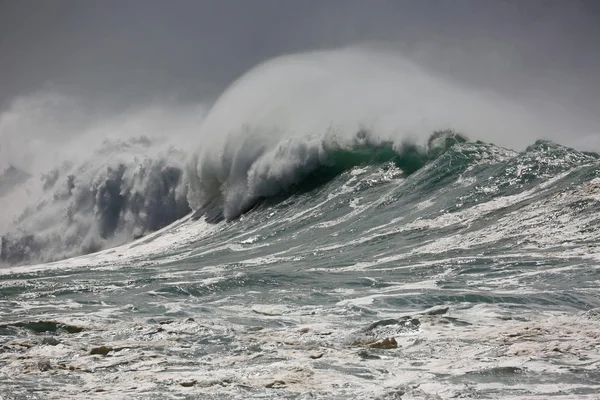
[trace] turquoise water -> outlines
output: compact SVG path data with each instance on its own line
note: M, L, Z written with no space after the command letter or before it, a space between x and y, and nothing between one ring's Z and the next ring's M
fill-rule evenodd
M600 337L599 246L600 177L598 157L541 140L520 153L484 143L449 143L450 148L409 175L403 158L382 147L373 153L344 155L273 198L262 199L240 218L212 223L189 216L127 245L72 259L46 264L2 267L0 275L0 399L102 398L153 399L272 399L323 399L570 398L595 399L600 391L598 341Z

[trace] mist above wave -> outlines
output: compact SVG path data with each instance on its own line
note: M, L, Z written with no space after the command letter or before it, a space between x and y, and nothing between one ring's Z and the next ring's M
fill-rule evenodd
M257 66L232 84L216 102L203 122L199 132L204 141L199 149L191 158L188 169L190 205L197 210L210 210L209 214L228 219L235 218L253 206L261 197L268 197L287 189L321 166L331 163L330 155L338 151L349 151L359 146L378 147L386 143L401 153L408 147L424 146L431 132L452 128L465 133L471 138L523 147L541 130L537 120L504 99L461 86L421 68L397 54L378 49L347 48L342 50L314 52L281 57Z

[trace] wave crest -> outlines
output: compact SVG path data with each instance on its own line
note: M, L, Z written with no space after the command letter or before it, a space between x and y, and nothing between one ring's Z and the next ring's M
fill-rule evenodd
M329 181L343 172L360 165L392 162L406 174L411 174L419 169L429 161L441 155L454 144L467 140L463 136L451 130L434 132L426 147L406 141L398 145L388 141L382 141L366 130L360 130L350 142L344 142L332 134L323 139L315 138L290 138L280 142L272 148L258 147L244 152L228 153L227 149L218 155L195 159L197 166L192 164L190 173L190 203L196 208L195 217L204 215L208 221L215 222L225 219L230 220L236 218L256 205L262 199L286 193L313 189Z

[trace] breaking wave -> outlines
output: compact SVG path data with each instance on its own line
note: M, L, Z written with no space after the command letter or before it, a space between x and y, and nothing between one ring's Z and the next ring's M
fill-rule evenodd
M70 136L56 128L56 115L64 115L76 102L57 109L55 102L51 102L50 118L43 119L37 125L30 123L31 115L38 116L40 108L28 106L22 115L0 115L0 167L6 170L0 177L0 205L6 210L0 215L1 261L11 263L57 260L125 243L157 230L190 214L214 223L234 220L263 202L276 202L295 194L311 192L356 166L394 164L406 177L428 168L434 172L426 180L430 183L441 179L462 165L470 165L464 153L451 158L451 164L440 164L449 160L448 151L467 141L466 137L502 145L521 146L550 125L538 126L539 119L507 101L471 90L434 76L401 58L381 51L346 50L309 53L278 58L260 65L232 84L204 115L193 107L184 112L154 111L142 114L135 119L119 118L101 129L89 129L82 135L70 125ZM38 134L47 126L53 126L50 138L60 137L60 156L47 156L49 143ZM106 135L105 130L119 134Z
M143 137L119 142L105 141L90 162L74 167L68 163L41 176L39 184L43 191L40 201L24 209L15 220L16 229L2 236L2 261L13 263L35 260L49 261L97 251L107 247L127 242L159 229L189 214L192 210L188 198L188 188L192 182L198 183L198 176L191 177L184 173L186 156L184 152L171 148L151 158L142 155L153 144L150 139ZM221 181L219 173L211 176L209 184L203 183L202 194L208 200L195 210L194 217L201 216L214 223L238 217L266 199L272 198L276 201L284 196L311 191L356 166L392 163L408 174L418 170L429 160L437 156L454 143L466 141L463 137L451 131L440 131L432 135L428 148L408 143L396 147L390 142L374 143L367 131L359 131L352 146L346 147L331 141L285 141L272 151L259 153L243 168L238 165L239 174ZM27 176L11 166L2 177L2 181L10 182ZM109 153L111 162L106 162ZM227 169L235 168L228 164Z
M245 154L243 159L225 156L221 158L218 168L214 168L215 161L208 157L198 161L198 173L190 172L191 195L195 202L195 217L204 215L209 222L217 222L223 219L230 220L238 217L252 208L260 201L267 198L309 191L322 185L342 173L360 165L375 165L390 162L408 175L416 171L428 162L440 155L455 143L465 142L466 138L451 130L439 131L433 133L425 147L407 141L398 145L391 142L378 140L375 135L361 129L351 141L345 143L337 141L335 136L312 140L290 139L281 142L271 149L260 148L249 154Z

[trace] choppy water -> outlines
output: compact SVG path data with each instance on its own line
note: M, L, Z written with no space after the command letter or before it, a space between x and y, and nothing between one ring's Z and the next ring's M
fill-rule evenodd
M599 236L600 184L598 156L539 141L521 154L485 143L460 143L408 177L392 161L364 160L322 185L262 204L234 221L213 224L187 217L162 230L124 246L58 263L0 268L0 399L126 398L131 399L253 398L326 399L445 399L449 398L532 399L597 399L600 388Z

